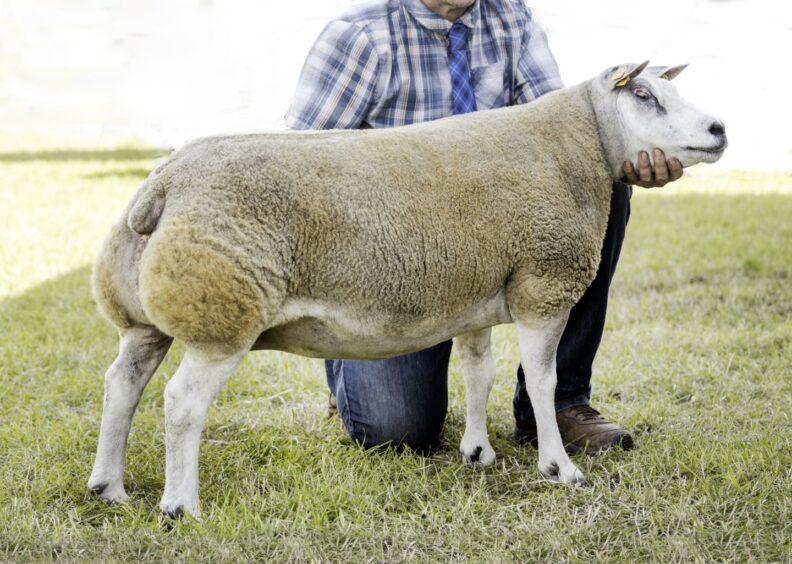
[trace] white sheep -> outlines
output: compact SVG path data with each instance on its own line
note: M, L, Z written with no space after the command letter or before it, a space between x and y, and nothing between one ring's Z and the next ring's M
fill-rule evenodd
M639 150L656 147L687 165L717 160L727 145L722 123L682 101L669 81L681 68L644 70L645 64L611 68L583 84L552 93L531 104L475 113L395 129L247 135L203 139L182 148L148 178L110 234L94 267L94 295L102 313L120 330L120 354L106 374L104 409L95 465L88 486L108 502L127 499L122 480L126 443L134 410L145 386L176 337L186 343L186 354L166 388L166 485L160 507L165 514L198 513L198 455L201 432L210 403L250 349L277 349L317 358L377 359L422 349L455 337L467 390L467 423L460 449L468 460L487 465L495 459L486 431L486 403L495 372L490 350L490 326L516 321L522 363L538 426L540 474L564 483L582 483L585 479L564 451L553 408L556 348L569 311L595 276L609 211L610 193L625 160L635 161Z

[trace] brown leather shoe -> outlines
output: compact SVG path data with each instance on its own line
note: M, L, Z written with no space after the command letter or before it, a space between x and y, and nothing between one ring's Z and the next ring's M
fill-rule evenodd
M621 446L625 451L634 448L634 442L629 432L618 425L607 420L596 410L590 406L582 405L568 408L557 413L557 421L562 439L569 454L573 454L585 449L589 453L595 453L602 452L616 446ZM529 444L536 449L538 444L536 427L534 419L528 420L517 420L514 435L515 439L524 444Z

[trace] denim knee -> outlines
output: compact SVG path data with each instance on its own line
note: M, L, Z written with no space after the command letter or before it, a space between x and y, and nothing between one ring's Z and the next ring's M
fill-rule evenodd
M357 442L366 447L389 445L399 448L406 445L416 451L426 451L439 444L447 409L447 367L452 345L450 341L425 350L380 361L335 361L333 373L338 411L349 435Z
M437 405L423 411L425 412L416 416L414 409L411 417L403 417L395 413L389 413L387 417L383 417L370 421L356 420L349 409L346 394L342 391L337 398L338 410L348 435L357 443L365 448L380 447L392 447L399 450L405 446L417 452L427 452L439 445L445 418L445 405Z

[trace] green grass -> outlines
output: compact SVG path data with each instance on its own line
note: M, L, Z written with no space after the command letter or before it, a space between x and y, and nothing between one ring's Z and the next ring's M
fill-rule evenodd
M499 460L484 472L463 466L456 452L463 425L462 383L456 359L452 359L451 400L442 449L432 457L360 450L345 436L338 421L325 419L326 394L320 362L278 353L253 353L214 403L201 446L202 520L171 523L159 517L157 506L164 479L162 392L184 349L175 346L144 394L133 425L125 483L133 501L123 506L106 506L86 492L101 417L102 375L116 354L117 335L97 314L89 293L89 266L104 233L151 166L157 150L129 149L0 153L0 417L0 560L237 560L427 560L790 561L792 557L792 204L792 175L702 172L661 190L636 192L627 240L615 285L606 334L595 369L594 405L635 432L638 450L575 458L591 482L586 488L551 485L537 478L535 451L512 442L510 403L518 355L511 326L494 331L498 376L490 405L490 430Z

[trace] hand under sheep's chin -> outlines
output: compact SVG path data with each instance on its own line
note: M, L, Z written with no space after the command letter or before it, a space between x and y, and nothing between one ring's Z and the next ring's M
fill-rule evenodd
M672 157L667 159L663 151L659 149L653 149L651 161L649 155L646 151L640 151L637 166L630 161L625 161L623 165L624 182L646 188L654 188L661 187L682 177L683 173L683 166L679 159Z

